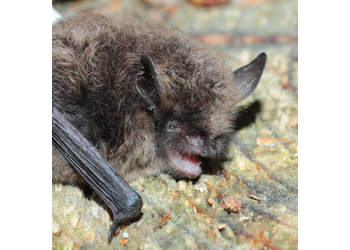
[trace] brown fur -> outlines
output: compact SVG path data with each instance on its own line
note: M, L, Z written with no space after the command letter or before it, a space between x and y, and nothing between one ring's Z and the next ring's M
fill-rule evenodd
M63 19L53 26L53 52L52 56L53 86L53 101L60 105L68 120L80 129L83 135L94 144L117 171L128 181L137 177L155 174L165 171L177 174L169 167L162 148L181 143L161 130L156 133L152 113L148 110L149 104L142 99L135 86L135 82L141 55L146 53L153 59L161 94L165 119L182 121L188 134L198 134L215 145L218 155L224 154L233 132L234 109L236 88L232 72L218 54L203 42L192 38L175 29L160 28L133 18L123 16L113 20L100 15L89 14ZM57 150L53 147L53 182L76 183L84 183L84 181Z

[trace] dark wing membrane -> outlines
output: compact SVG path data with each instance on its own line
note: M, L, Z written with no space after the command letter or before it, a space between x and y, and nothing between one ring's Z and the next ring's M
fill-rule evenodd
M109 243L110 243L118 226L122 223L133 218L137 217L141 210L143 204L139 195L131 188L111 165L105 160L94 146L82 135L78 129L73 126L54 105L52 115L52 137L54 146L59 150L70 163L104 201L112 211L114 221L109 233Z

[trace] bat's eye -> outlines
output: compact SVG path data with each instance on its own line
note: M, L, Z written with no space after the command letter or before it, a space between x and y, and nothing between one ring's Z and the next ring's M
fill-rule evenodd
M179 122L175 121L171 120L173 121L169 121L167 122L165 127L167 131L180 131L181 129L181 124Z

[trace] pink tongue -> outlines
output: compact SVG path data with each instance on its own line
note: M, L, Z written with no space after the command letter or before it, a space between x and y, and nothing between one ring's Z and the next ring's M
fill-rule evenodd
M196 177L202 173L202 170L200 166L198 166L199 162L198 157L197 155L192 155L184 154L183 156L179 154L179 153L175 151L172 151L167 153L170 161L175 169L185 175L192 178Z
M198 166L199 159L198 161L198 156L196 155L192 155L184 154L183 156L183 160L189 161L193 163L193 164L197 164Z

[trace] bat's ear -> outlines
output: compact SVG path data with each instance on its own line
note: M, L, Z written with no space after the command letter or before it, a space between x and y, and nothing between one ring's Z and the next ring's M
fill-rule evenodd
M238 103L246 99L249 95L253 93L257 86L259 82L265 67L267 60L267 56L265 53L261 53L260 55L247 65L233 72L235 82L237 90L235 98L235 102Z
M143 55L142 55L140 60L139 67L136 80L136 87L141 96L151 105L150 108L152 111L155 107L159 107L160 103L160 101L159 84L157 80L153 61L150 56L149 56L145 54Z

